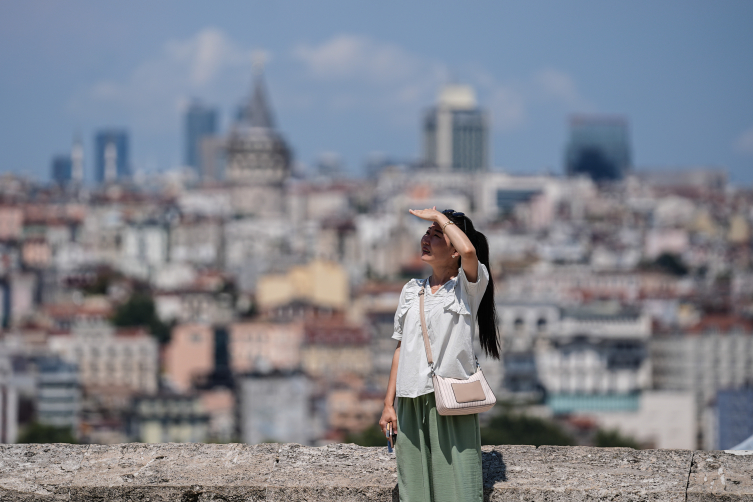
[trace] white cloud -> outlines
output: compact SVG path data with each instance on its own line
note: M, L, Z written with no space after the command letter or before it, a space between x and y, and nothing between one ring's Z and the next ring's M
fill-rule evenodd
M274 105L298 113L329 111L344 114L358 114L358 120L381 121L402 130L418 130L422 110L435 102L440 87L449 81L449 71L442 61L413 52L395 44L360 35L340 34L315 44L300 44L291 48L276 71L282 72L281 83L271 89ZM141 137L153 135L156 143L170 137L173 142L179 137L180 114L191 97L198 97L227 111L237 105L249 90L253 60L270 60L269 54L237 44L218 28L208 27L188 38L168 41L122 79L103 79L86 87L70 100L69 107L77 119L100 124L121 124L133 128ZM594 108L580 93L573 78L562 70L546 68L527 76L502 80L472 62L456 69L460 82L472 85L478 92L480 105L490 111L493 131L503 133L522 128L528 121L541 119L541 113L589 111Z
M101 116L126 118L132 125L145 132L162 133L174 130L178 121L177 113L193 95L201 97L213 103L222 102L230 95L236 100L241 98L247 87L251 73L253 50L236 46L222 30L209 26L188 39L168 41L152 56L133 69L127 77L121 80L104 79L84 89L71 99L68 107L76 114L99 120Z
M95 84L91 89L91 96L94 98L99 100L118 99L122 94L120 86L112 82L103 81Z
M320 89L326 103L340 110L361 108L387 114L393 122L415 124L418 108L430 104L442 82L446 80L446 69L442 63L412 53L395 44L375 40L369 37L349 34L339 34L319 44L300 44L292 49L292 57L303 65L304 70L312 85L327 85ZM343 93L339 84L347 85L348 92Z
M435 101L437 92L443 83L448 81L448 70L444 64L408 51L397 45L375 40L369 37L349 34L340 34L318 44L302 44L294 48L292 55L303 67L312 84L328 84L330 88L323 88L324 101L335 109L371 109L400 118L398 122L415 126L420 108L429 106ZM546 109L559 113L588 112L596 109L578 90L575 80L567 73L554 68L544 68L526 77L501 81L484 69L470 62L466 73L469 78L460 80L474 86L480 94L480 105L490 110L493 126L496 132L505 132L521 128L531 117ZM347 86L347 91L342 91L343 86Z
M422 59L409 53L396 45L375 41L368 37L347 34L343 34L317 45L309 45L301 44L294 48L293 55L306 66L311 75L323 80L352 79L378 83L398 82L416 77L418 73L425 68L426 64Z
M511 86L496 84L491 88L488 106L491 112L493 129L502 132L513 130L525 123L527 116L526 102L524 96L518 91Z
M474 81L488 98L486 105L491 111L493 126L496 132L506 132L520 128L535 117L540 117L542 112L568 113L593 111L597 108L588 100L581 95L573 78L563 71L551 68L544 68L526 77L499 81L483 68L475 68L472 73Z
M468 72L470 80L467 82L475 87L479 95L478 99L480 106L489 110L491 116L492 130L496 132L507 132L518 128L526 122L528 115L528 107L525 84L518 81L500 81L483 67L473 64Z
M235 46L221 30L211 27L204 29L191 39L180 41L171 41L166 44L163 54L170 62L177 63L181 66L181 70L188 70L188 82L195 87L201 87L206 85L216 78L223 68L230 66L247 65L251 63L251 51L241 49Z
M753 126L745 131L739 136L735 142L735 149L739 152L744 154L753 155Z
M563 71L552 68L544 68L536 73L532 79L536 89L538 99L554 102L568 113L579 112L590 113L596 111L596 106L590 101L581 95L573 77Z

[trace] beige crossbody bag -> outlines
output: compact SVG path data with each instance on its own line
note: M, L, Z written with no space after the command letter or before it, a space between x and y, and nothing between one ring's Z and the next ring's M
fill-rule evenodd
M424 303L426 284L419 293L420 299L420 318L424 343L434 387L437 410L440 415L461 415L474 414L487 411L495 405L496 399L488 384L476 359L476 372L466 380L441 377L435 374L433 358L428 333L424 309Z

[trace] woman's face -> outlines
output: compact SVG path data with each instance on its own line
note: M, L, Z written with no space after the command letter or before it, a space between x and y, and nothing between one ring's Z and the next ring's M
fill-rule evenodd
M422 261L435 265L449 264L453 261L458 259L452 255L457 254L455 249L450 242L449 238L445 236L440 226L435 221L427 230L421 240L421 257Z

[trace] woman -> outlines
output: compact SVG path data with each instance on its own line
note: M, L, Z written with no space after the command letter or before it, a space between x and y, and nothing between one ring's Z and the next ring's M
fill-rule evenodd
M404 502L481 501L483 497L480 434L478 415L441 416L437 413L432 380L424 346L419 311L419 291L425 287L425 315L437 375L444 377L467 379L476 371L473 343L477 322L480 344L488 356L498 359L499 355L493 281L489 272L489 253L487 240L463 213L452 210L438 211L434 209L410 210L410 213L431 223L421 242L421 259L433 268L429 279L412 279L403 288L395 318L393 339L399 340L393 358L385 404L379 424L385 434L389 425L393 431L399 431L396 448L400 500ZM394 404L398 397L396 414Z

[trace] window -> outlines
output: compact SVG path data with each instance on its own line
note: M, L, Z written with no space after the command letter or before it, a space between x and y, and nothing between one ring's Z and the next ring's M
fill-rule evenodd
M537 324L537 329L539 333L542 333L546 331L547 327L547 322L546 318L543 318L543 317L538 319Z
M524 324L523 319L521 318L516 318L513 324L514 328L514 330L519 332L523 330Z

